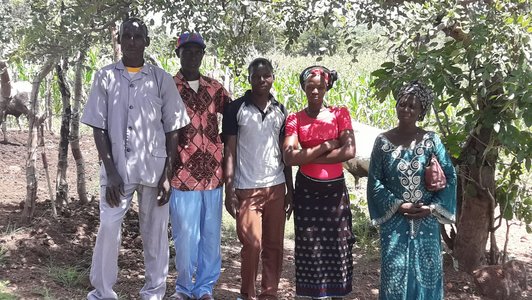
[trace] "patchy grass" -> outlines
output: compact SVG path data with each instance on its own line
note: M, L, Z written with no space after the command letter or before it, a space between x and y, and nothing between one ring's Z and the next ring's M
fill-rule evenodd
M46 268L46 273L53 281L62 286L68 288L76 288L81 287L83 282L86 282L89 272L89 268L83 268L79 266L60 266L56 265L51 261Z
M221 244L223 245L227 245L233 243L234 241L238 241L238 237L236 231L236 220L226 211L225 206L223 206L222 210L222 223L221 227L222 233L222 239Z
M58 298L51 292L50 288L46 287L38 287L40 288L35 288L33 291L35 294L41 296L43 300L53 300Z
M0 281L0 300L14 300L18 298L13 294L11 293L7 287L9 283L9 281L2 281L4 280Z
M7 261L8 255L8 249L4 248L5 247L0 246L0 267L4 267Z
M0 234L0 238L3 238L12 235L14 235L23 231L27 228L20 226L17 225L17 224L9 222L6 226L1 229Z

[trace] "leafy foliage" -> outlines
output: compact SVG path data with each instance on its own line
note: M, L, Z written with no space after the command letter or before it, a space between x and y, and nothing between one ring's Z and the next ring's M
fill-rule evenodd
M531 170L532 158L532 112L530 83L532 78L531 63L532 52L530 2L525 0L513 1L425 1L421 3L406 2L391 9L383 5L374 7L377 16L387 11L389 18L376 18L394 43L390 49L393 59L382 64L380 68L371 74L376 77L372 84L377 90L376 95L381 99L397 90L399 86L410 80L419 78L431 84L437 96L434 107L436 114L435 125L439 127L447 147L461 166L497 166L497 183L483 182L479 179L466 176L465 195L478 197L480 192L496 190L494 197L499 205L502 219L516 218L525 222L530 233L532 205L530 183L522 180ZM468 148L472 140L480 142L485 149L479 152Z

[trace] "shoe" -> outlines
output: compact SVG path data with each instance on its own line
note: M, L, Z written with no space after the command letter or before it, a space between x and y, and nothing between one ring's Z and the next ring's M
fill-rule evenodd
M214 300L213 296L209 294L205 294L201 296L198 300Z
M175 293L171 295L169 299L174 300L191 300L187 295L179 292L175 292Z

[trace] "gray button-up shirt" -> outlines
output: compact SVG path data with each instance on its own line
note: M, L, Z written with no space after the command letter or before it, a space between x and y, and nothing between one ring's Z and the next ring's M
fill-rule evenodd
M131 76L121 61L103 68L95 74L90 94L80 122L93 127L107 130L111 144L111 149L114 163L125 184L141 184L149 186L157 186L164 167L167 155L166 150L166 133L179 129L189 123L189 118L179 93L171 76L163 70L153 65L146 63L138 73ZM108 179L102 163L100 175L100 184L105 185Z

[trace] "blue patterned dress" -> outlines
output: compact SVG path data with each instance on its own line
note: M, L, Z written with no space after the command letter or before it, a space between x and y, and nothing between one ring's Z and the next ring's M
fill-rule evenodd
M380 225L381 259L381 282L379 299L394 300L434 300L443 299L443 277L441 253L440 223L451 223L455 221L456 197L456 176L454 168L439 137L434 132L427 132L421 141L411 147L395 146L382 134L377 137L371 156L367 193L370 216L374 225ZM436 155L446 175L447 187L437 192L426 191L424 177L425 167L432 154ZM418 220L411 220L398 213L398 208L404 202L421 202L434 208L432 215Z

